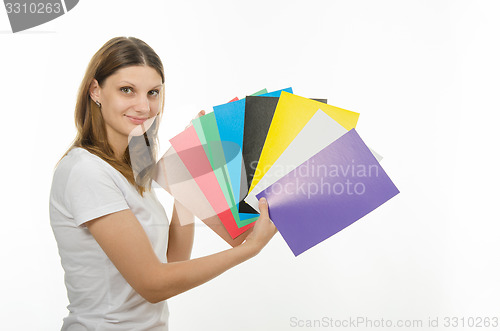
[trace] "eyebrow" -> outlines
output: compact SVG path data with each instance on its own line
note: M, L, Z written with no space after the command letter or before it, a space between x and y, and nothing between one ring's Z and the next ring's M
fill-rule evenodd
M122 81L120 82L119 83L119 84L124 83L131 85L132 87L136 87L134 84L127 81ZM152 88L157 88L162 86L162 84L160 84L154 87Z

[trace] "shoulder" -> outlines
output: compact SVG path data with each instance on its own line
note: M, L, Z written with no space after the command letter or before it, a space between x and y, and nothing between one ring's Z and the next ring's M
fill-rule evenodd
M80 176L90 177L107 175L108 176L115 176L114 172L119 173L110 165L107 162L83 148L76 147L71 150L68 153L61 161L58 165L55 171L54 176L59 174L65 177Z
M58 191L62 194L68 193L67 189L81 191L85 188L111 188L115 189L123 186L126 181L122 174L101 158L80 147L75 147L67 153L59 163L53 174L52 189Z
M121 174L105 161L84 149L80 148L74 148L60 162L55 172L51 192L51 197L52 205L66 211L75 220L76 225L80 225L90 220L115 211L129 208L126 199L127 192Z

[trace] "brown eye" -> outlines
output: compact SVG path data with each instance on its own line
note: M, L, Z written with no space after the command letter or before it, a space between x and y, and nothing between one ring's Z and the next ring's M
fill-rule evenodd
M128 94L132 92L132 88L128 87L121 87L120 90L125 93Z
M148 92L150 93L149 94L153 96L157 96L159 94L159 90L152 90Z

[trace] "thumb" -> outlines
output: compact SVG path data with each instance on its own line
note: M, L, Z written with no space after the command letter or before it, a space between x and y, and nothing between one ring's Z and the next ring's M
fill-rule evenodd
M264 216L264 217L269 219L268 205L267 200L263 197L259 199L259 206L260 214Z

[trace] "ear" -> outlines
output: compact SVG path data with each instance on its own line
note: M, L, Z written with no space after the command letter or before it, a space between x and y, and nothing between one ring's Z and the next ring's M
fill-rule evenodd
M91 83L89 90L90 97L91 97L94 102L100 100L100 96L101 88L99 85L99 84L95 78L94 78Z

